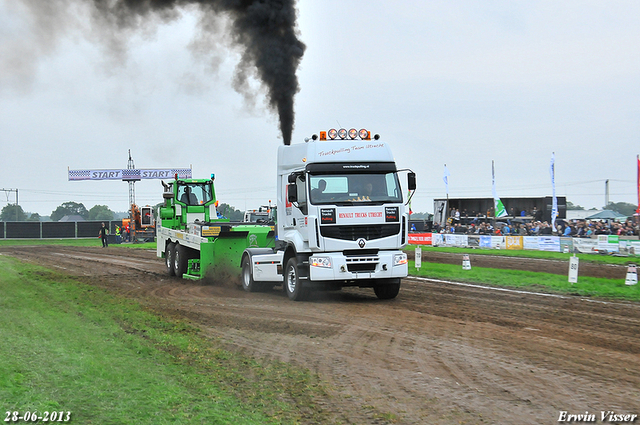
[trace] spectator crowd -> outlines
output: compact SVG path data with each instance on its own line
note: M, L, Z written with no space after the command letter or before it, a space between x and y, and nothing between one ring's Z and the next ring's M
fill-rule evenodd
M456 210L452 209L444 227L434 223L432 231L438 233L445 233L485 235L545 236L550 235L569 237L580 237L587 238L601 235L640 236L640 229L638 222L629 218L622 222L611 220L595 220L577 219L573 220L561 219L556 220L554 229L551 223L542 220L538 211L534 210L531 216L511 216L493 220L488 218L492 212L488 211L487 216L479 215L472 217L468 217Z

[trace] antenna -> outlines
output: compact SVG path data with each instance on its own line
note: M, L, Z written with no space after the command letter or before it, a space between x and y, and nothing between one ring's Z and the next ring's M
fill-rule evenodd
M130 180L128 181L129 189L129 204L130 206L135 204L135 181L139 181L139 179L137 180ZM133 159L132 160L130 149L128 151L129 157L127 167L128 170L135 170L135 167Z

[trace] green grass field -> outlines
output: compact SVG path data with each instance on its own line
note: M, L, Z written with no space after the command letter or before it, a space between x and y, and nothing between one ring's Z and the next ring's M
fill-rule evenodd
M265 363L220 349L217 342L201 337L197 329L187 324L158 317L130 300L117 298L104 291L43 268L0 255L0 310L0 394L4 419L11 418L6 412L39 412L70 412L72 422L86 424L163 424L167 423L242 424L297 423L304 417L324 422L320 408L315 407L314 400L325 395L315 375L285 363L271 362Z

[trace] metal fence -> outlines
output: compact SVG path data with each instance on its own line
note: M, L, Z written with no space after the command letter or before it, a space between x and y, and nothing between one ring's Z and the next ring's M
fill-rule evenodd
M104 222L109 229L110 236L115 235L115 229L116 225L122 226L122 220L104 221L99 221L56 222L46 222L26 221L14 222L10 221L6 222L0 222L0 239L52 239L75 238L97 238L102 224Z

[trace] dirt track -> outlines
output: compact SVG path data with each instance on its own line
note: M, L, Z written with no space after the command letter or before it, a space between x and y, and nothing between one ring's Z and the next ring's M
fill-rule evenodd
M0 252L54 268L138 300L164 314L183 317L197 324L208 336L220 338L230 350L239 350L257 357L283 360L305 366L318 373L331 389L332 401L326 408L332 411L337 422L360 424L557 424L561 410L573 414L593 413L600 421L600 411L640 413L640 304L534 294L415 279L404 279L399 297L391 301L379 301L370 289L354 289L318 294L309 302L290 302L278 288L266 293L246 293L230 285L194 283L165 276L162 260L155 258L155 252L115 248L3 247ZM380 416L381 412L393 414L391 421Z

